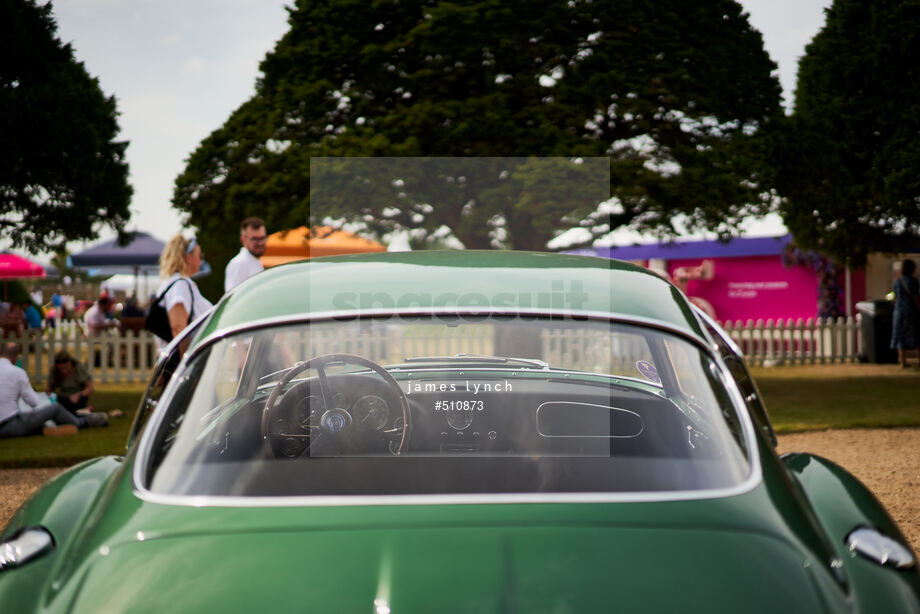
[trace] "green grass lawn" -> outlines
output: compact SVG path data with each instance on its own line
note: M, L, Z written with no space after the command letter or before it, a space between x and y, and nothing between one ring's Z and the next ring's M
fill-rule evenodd
M842 365L757 368L751 369L765 400L773 424L778 433L835 428L920 426L920 368L901 370L895 365ZM129 386L99 385L91 401L97 410L123 409L126 416L112 420L110 427L87 429L71 437L32 437L0 440L0 468L54 466L66 466L100 455L124 453L128 433L144 387L140 385Z
M0 439L0 468L56 466L68 466L87 459L102 455L123 454L129 431L145 385L99 385L90 400L95 410L102 411L121 409L126 415L110 420L110 426L82 430L74 436L58 437L44 437L40 435L29 437Z
M920 368L901 369L896 365L873 365L847 364L841 365L780 367L752 369L752 373L765 400L772 423L778 433L835 428L920 426Z

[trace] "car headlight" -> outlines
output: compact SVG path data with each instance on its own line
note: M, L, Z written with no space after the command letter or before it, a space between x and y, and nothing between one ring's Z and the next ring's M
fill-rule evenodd
M9 538L0 543L0 571L18 567L51 551L54 547L54 540L51 534L42 527L29 527L21 530Z
M897 541L881 533L875 529L866 527L860 527L851 532L846 539L846 543L850 550L859 554L881 565L890 566L899 569L907 569L915 565L915 560L910 550Z

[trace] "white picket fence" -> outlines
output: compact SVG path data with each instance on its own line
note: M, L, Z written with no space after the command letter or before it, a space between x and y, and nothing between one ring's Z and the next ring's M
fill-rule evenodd
M797 320L768 320L725 322L719 322L740 348L748 363L755 366L844 363L856 362L862 351L859 332L862 315L858 313L857 317Z
M85 335L82 327L78 322L67 321L54 328L45 329L40 335L27 333L8 335L5 340L19 342L22 348L21 362L33 383L41 388L46 381L56 353L64 349L90 369L96 382L117 383L147 382L151 375L157 352L157 346L153 336L147 331L121 331L115 328L100 334Z
M799 320L782 320L719 322L739 347L750 365L760 366L847 363L857 362L862 351L860 336L861 315L855 317ZM607 365L614 370L627 368L638 360L652 360L642 339L631 335L596 336L585 335L583 331L548 331L543 337L543 358L551 364L564 364L581 369L598 369L597 365Z
M85 335L79 323L67 322L55 329L47 329L40 335L18 334L6 338L22 344L22 363L33 382L39 385L45 383L56 352L65 349L88 367L98 383L143 383L149 380L157 351L153 335L146 331L122 332L116 329L95 335ZM757 366L843 363L856 362L860 352L859 315L854 318L720 322L739 347L749 364ZM362 335L358 338L340 338L333 349L338 352L357 353L377 360L397 362L408 356L443 355L458 353L491 354L492 344L490 337L463 331L452 331L436 336L418 335L405 331L397 335ZM546 331L541 340L543 359L552 364L565 364L575 368L595 369L617 366L617 356L624 356L633 362L637 354L636 339L585 335L578 331ZM313 343L321 341L313 331Z

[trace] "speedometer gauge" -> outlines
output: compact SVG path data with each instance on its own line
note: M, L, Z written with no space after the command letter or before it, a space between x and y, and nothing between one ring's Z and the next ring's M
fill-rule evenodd
M367 395L361 397L356 401L352 410L352 414L354 421L358 424L374 430L380 430L385 426L389 418L387 403L380 397L373 395Z

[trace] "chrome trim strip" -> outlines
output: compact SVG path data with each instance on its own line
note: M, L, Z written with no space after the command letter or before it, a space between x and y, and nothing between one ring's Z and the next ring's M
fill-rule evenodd
M687 340L713 358L716 372L732 398L744 432L750 470L746 479L736 486L719 489L653 492L617 493L544 493L477 495L426 495L267 497L255 501L250 497L232 497L169 495L154 493L143 486L143 469L147 464L154 434L158 430L181 378L173 378L164 391L140 441L132 472L135 494L142 500L153 503L182 506L249 507L396 505L487 503L589 503L680 501L736 496L753 490L762 481L762 469L753 425L740 392L717 353L705 338L701 338L684 329L654 319L597 312L557 312L541 310L506 309L476 310L452 308L429 308L422 311L416 309L340 312L318 312L299 318L284 316L259 319L243 325L218 330L206 337L181 359L175 373L181 374L186 364L212 344L233 334L280 324L291 325L327 320L402 316L461 315L519 315L565 319L587 319L642 326L669 333Z
M270 507L317 507L399 505L455 505L478 504L556 504L579 503L637 503L702 500L742 495L752 490L760 483L761 477L758 464L758 471L752 473L747 480L736 486L719 489L655 492L597 493L526 493L446 495L369 495L276 497L202 496L167 495L136 488L135 493L143 501L156 504L186 507L234 507L247 508Z

